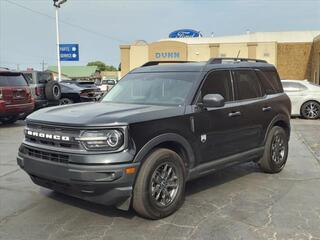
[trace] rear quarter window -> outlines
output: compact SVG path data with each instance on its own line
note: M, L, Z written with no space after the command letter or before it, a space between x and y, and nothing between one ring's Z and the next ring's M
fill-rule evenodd
M278 93L283 92L282 86L277 71L272 69L260 69L260 70L256 72L260 79L262 87L264 90L266 94L274 94Z
M28 85L26 80L22 74L5 73L1 73L0 76L0 86L26 86Z

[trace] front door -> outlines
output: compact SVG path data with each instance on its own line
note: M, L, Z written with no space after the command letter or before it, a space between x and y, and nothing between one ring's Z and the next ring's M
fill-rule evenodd
M208 74L200 90L199 102L201 102L203 97L207 94L219 94L223 96L225 100L225 106L217 108L203 108L194 115L195 129L195 133L198 139L196 144L200 157L199 159L200 163L208 162L217 159L232 155L241 151L239 148L239 142L241 142L243 137L241 133L242 116L239 114L240 108L235 104L232 84L231 73L229 70L217 70Z

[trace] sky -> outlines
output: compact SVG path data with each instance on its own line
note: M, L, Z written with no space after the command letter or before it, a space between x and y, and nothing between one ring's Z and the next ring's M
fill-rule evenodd
M320 0L256 0L252 1L236 0L207 1L195 0L78 0L69 0L59 9L61 43L78 43L80 51L80 62L62 62L62 65L85 65L90 61L99 60L117 67L120 61L120 52L119 45L128 44L141 39L151 42L168 37L169 33L177 29L189 28L201 31L204 36L218 36L244 34L248 30L252 32L304 30L320 30ZM30 67L41 70L43 61L45 69L50 65L56 65L56 44L55 11L52 0L0 0L0 66L4 67L24 69Z

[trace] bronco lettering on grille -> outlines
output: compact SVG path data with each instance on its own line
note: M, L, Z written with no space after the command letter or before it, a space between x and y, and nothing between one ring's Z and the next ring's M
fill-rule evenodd
M68 136L59 135L51 134L40 132L29 130L27 130L26 133L26 135L37 137L45 139L61 140L64 141L70 141L70 137Z

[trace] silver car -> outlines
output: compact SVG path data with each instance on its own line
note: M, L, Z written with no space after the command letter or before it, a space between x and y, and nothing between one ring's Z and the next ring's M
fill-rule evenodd
M307 119L316 119L320 117L320 86L310 82L306 80L300 81L302 80L282 80L283 89L290 99L292 104L292 109L291 116L301 116Z

